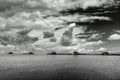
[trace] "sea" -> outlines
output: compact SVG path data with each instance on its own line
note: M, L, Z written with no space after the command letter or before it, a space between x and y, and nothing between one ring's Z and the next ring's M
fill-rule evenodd
M76 56L72 55L0 55L0 80L120 80L120 56L111 56L93 55L80 55Z

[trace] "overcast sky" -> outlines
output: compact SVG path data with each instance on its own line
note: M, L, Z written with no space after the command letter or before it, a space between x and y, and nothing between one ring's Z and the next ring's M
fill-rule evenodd
M120 52L120 48L119 50L120 44L120 1L118 0L0 0L0 43L1 41L0 48L0 52L17 51L15 52L32 51L37 52L46 51L69 52L73 52L71 51L76 50L79 52L88 53L104 51L116 52Z

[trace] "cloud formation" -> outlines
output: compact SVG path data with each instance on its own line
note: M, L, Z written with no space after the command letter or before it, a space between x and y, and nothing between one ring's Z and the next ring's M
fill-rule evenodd
M0 36L0 41L2 45L7 46L8 45L12 45L16 46L21 45L30 44L35 42L39 40L37 39L39 38L33 37L28 36L28 33L32 30L30 29L31 30L27 29L25 30L19 31L16 33L11 34L9 33L1 33Z
M54 37L54 33L47 31L42 33L44 34L43 38L49 38Z
M77 25L74 23L72 24L70 24L68 30L66 30L63 34L61 38L61 40L60 44L63 46L70 46L72 44L73 34L73 32L72 34L74 27Z
M112 41L116 40L120 40L120 34L113 34L109 36L108 40Z
M114 21L120 22L119 16L119 12L120 4L119 6L120 1L118 0L4 0L0 0L0 34L0 41L2 45L6 45L18 46L18 47L23 44L35 46L36 49L49 49L54 50L58 49L60 51L64 50L67 51L71 51L72 49L76 49L80 52L89 52L96 51L100 48L101 51L102 49L100 45L101 45L105 43L106 45L106 39L116 41L114 40L119 40L119 24ZM117 31L112 31L117 28ZM108 24L108 23L112 23L113 24ZM25 45L23 46L25 49ZM31 47L29 50L32 49Z
M51 39L50 37L50 42L57 42L57 41L56 37L52 37Z
M102 52L105 51L103 52L107 51L107 49L103 47L100 47L100 48L95 51L99 51Z

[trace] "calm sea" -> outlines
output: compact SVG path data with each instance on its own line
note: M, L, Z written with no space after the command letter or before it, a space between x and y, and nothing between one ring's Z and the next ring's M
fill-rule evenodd
M0 80L120 80L120 56L86 56L78 55L80 56L66 55L29 55L3 55L5 56L0 56Z

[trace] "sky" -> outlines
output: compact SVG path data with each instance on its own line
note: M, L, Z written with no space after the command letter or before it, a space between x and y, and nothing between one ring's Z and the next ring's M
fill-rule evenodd
M42 54L43 53L54 51L61 53L69 53L75 51L77 51L81 53L95 53L103 51L107 51L116 53L120 51L119 46L120 48L120 1L118 0L0 0L0 51L1 53L5 53L10 51L19 52L28 52L30 51Z

